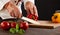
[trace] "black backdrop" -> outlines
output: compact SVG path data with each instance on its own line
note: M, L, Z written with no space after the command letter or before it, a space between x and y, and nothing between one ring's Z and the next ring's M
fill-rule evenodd
M35 3L37 7L39 16L39 20L51 20L51 17L56 10L60 10L60 0L35 0ZM27 13L23 11L25 11L23 8L24 8L22 3L22 6L23 15L26 16L25 14Z

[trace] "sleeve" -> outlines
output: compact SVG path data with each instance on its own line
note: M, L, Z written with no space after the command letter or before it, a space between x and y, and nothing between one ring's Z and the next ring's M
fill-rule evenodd
M0 11L4 6L4 5L10 1L11 0L0 0Z
M23 0L24 4L29 1L33 3L34 5L34 0Z
M20 12L21 13L22 13L22 9L21 8L22 2L19 2L17 6Z
M23 0L24 4L24 7L26 10L25 6L26 2L30 1L31 2L34 4L35 3L34 0Z

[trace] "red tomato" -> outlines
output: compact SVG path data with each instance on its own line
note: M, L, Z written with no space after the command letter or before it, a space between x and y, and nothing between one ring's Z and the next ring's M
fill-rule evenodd
M32 18L37 21L38 19L38 17L37 16L33 14Z
M24 22L21 22L20 24L20 28L26 30L29 28L28 23Z
M6 21L3 21L3 23L2 21L0 25L2 29L6 30L10 28L10 23Z
M31 19L32 19L32 14L28 14L27 17Z
M38 19L38 17L37 16L33 14L30 14L26 16L29 18L37 21Z
M16 22L11 22L11 28L16 28Z

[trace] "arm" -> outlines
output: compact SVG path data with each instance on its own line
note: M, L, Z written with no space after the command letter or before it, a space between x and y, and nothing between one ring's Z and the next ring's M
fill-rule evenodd
M10 1L11 0L0 0L0 10L3 9L4 5Z

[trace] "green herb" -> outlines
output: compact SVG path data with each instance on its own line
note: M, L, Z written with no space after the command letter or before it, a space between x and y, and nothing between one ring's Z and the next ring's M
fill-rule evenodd
M14 28L10 28L9 32L10 31L12 33L16 33L16 29Z
M16 24L16 32L20 31L19 30L19 26L20 25Z
M20 29L18 33L22 35L23 34L26 32L22 29Z

